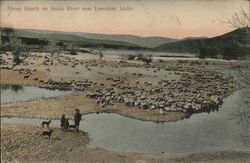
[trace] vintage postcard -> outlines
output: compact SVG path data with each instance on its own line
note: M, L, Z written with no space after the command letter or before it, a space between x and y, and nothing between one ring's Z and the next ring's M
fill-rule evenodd
M1 117L1 162L140 162L250 162L250 13L250 0L80 0L1 0L0 8Z

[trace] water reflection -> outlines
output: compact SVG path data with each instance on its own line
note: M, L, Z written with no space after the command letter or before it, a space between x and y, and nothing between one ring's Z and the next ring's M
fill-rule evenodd
M193 57L197 56L197 54L187 53L175 53L163 52L159 52L144 50L121 50L109 49L105 49L103 52L104 55L126 56L131 55L136 55L140 54L144 56L150 56L148 55L156 56L169 57L167 56L174 57L184 57L182 56L189 57Z
M71 90L66 90L52 89L36 87L27 86L15 85L1 85L1 105L3 104L12 103L29 101L45 99L57 97L61 96L66 95L72 94L74 92Z
M17 92L23 90L23 86L19 85L1 85L1 90L4 90L9 89L15 92Z

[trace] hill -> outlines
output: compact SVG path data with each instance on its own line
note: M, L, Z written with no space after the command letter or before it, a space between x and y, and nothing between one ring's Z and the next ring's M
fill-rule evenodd
M142 37L133 35L119 34L102 34L90 33L70 32L64 32L54 31L44 30L24 29L19 29L18 31L31 35L53 35L51 36L60 35L70 35L72 39L74 36L76 39L83 38L87 39L87 41L89 41L93 39L96 41L94 42L106 42L121 43L127 45L134 45L147 48L153 48L162 44L171 42L180 41L178 40L169 38L161 37ZM46 37L51 37L49 36L48 36Z
M62 32L50 31L36 32L36 30L25 30L15 29L16 36L22 38L26 43L31 44L36 42L36 38L38 40L45 40L43 41L53 40L65 42L66 44L72 42L77 45L81 47L96 47L101 46L113 48L142 48L138 46L138 45L121 41L104 40L92 39L87 38L71 34L72 33Z
M190 39L177 42L163 44L153 49L157 51L167 52L171 52L182 53L186 52L191 53L199 53L201 47L212 48L216 49L219 54L221 54L225 48L234 46L239 44L243 46L248 46L250 41L250 36L249 31L250 33L250 28L242 28L230 32L223 35L211 38L206 38Z

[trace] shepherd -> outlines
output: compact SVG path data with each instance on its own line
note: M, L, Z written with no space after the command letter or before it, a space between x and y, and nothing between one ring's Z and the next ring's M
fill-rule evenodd
M65 129L66 127L66 119L64 113L61 117L60 122L62 123L60 125L62 129Z
M79 131L79 127L81 119L80 109L79 111L79 109L75 109L74 119L75 127L75 132L78 132Z

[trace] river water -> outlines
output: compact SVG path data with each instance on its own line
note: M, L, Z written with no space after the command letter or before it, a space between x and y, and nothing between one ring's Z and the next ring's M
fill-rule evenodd
M192 115L189 119L186 119L175 122L158 123L146 121L142 121L125 117L120 115L104 113L100 114L88 114L83 116L84 121L81 122L81 129L89 133L91 140L90 146L102 148L114 151L146 153L158 153L179 154L186 153L207 152L239 150L250 150L250 105L249 90L250 85L246 84L241 87L241 88L225 99L224 99L222 107L218 111L207 113L201 113ZM28 124L40 126L42 119L18 118L7 118L1 117L1 123L13 123ZM55 127L59 127L59 120L53 120L51 125ZM243 82L238 74L232 74L239 82ZM250 71L246 74L250 76Z
M12 85L1 85L1 105L4 104L21 102L38 100L52 98L67 95L71 94L74 91L68 90L64 90L47 88L43 88L30 86Z
M159 52L144 50L122 50L108 49L101 52L105 55L116 55L121 56L136 55L134 56L138 55L149 56L149 55L153 56L157 56L174 57L196 57L197 55L198 54L186 53L176 53L170 52L172 53L166 52Z

